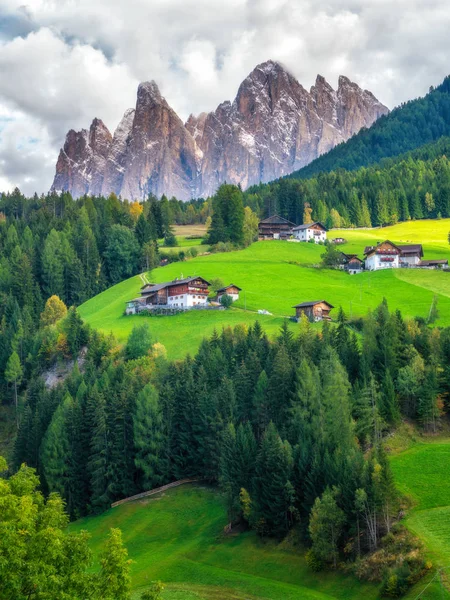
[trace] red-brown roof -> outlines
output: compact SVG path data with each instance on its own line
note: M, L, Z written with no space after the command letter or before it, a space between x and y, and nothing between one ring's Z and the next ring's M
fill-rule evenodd
M323 299L318 301L311 301L298 304L292 307L293 308L303 308L315 306L315 305L323 303L327 304L330 308L330 309L335 307Z

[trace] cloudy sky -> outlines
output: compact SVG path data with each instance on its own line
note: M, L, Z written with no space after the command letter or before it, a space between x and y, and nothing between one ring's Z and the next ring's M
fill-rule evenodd
M310 87L319 72L335 87L340 73L345 75L373 93L390 108L401 102L425 93L431 85L437 85L450 71L450 7L447 0L244 0L28 0L0 0L0 190L5 191L17 185L26 194L46 192L51 185L57 156L68 129L88 127L93 117L100 117L113 131L126 108L134 106L137 82L154 79L169 102L184 119L192 112L214 109L219 102L233 98L242 79L259 63L270 58L281 61L305 87Z

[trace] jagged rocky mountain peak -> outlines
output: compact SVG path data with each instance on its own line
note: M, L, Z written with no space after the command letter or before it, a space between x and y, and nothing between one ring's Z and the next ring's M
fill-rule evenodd
M242 82L233 101L225 100L211 113L191 114L185 124L168 104L154 81L143 82L138 86L136 108L127 110L112 136L108 129L100 119L94 119L89 130L69 131L58 159L52 190L69 190L76 197L86 193L107 195L112 192L129 199L145 199L149 194L173 196L185 200L195 197L212 195L220 184L226 181L246 187L280 177L302 167L364 127L368 127L380 116L389 112L372 94L343 76L339 78L337 91L319 74L308 92L280 62L269 60L256 66Z
M158 104L162 103L164 99L161 94L158 86L154 80L150 81L139 83L137 94L137 104L147 104L151 103Z

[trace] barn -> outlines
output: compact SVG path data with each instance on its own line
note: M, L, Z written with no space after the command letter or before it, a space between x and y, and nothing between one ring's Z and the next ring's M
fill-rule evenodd
M310 321L332 320L331 319L329 312L335 307L328 302L324 300L314 301L305 302L295 305L296 313L295 317L298 321L304 313Z
M278 215L274 215L259 222L258 227L258 234L259 240L280 239L287 239L293 235L293 230L296 224Z

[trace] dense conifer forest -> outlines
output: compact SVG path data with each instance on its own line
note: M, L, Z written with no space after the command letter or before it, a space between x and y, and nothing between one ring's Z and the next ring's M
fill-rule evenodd
M224 329L203 342L197 355L178 362L168 362L158 344L154 344L146 321L134 328L126 346L121 350L113 338L88 330L73 308L68 311L56 296L47 302L38 331L29 339L21 339L21 311L16 302L9 302L6 320L12 333L16 370L8 359L7 380L16 385L24 401L14 453L13 471L23 463L37 469L44 493L57 492L63 497L71 518L103 511L114 501L183 477L197 477L220 486L226 496L230 524L242 522L264 536L282 537L295 526L311 549L308 559L313 569L334 564L343 557L354 560L383 546L386 534L394 530L400 501L381 442L383 436L406 416L430 431L436 431L449 389L450 330L432 330L419 320L405 322L399 313L390 313L385 301L363 321L349 323L341 310L336 328L326 323L319 333L304 318L296 336L284 325L275 341L270 342L258 323L249 328ZM62 384L49 389L38 375L59 361L77 359L71 372ZM424 569L423 555L418 551L416 564L410 564L408 573L393 571L399 582L414 581ZM14 385L4 394L4 402L14 402Z
M278 214L296 223L311 219L323 222L328 228L385 226L413 219L450 217L450 183L449 138L443 138L437 142L396 158L383 160L380 164L351 171L339 170L312 176L308 179L281 179L272 183L252 187L244 193L244 200L254 211L265 216ZM305 213L305 206L312 210Z

